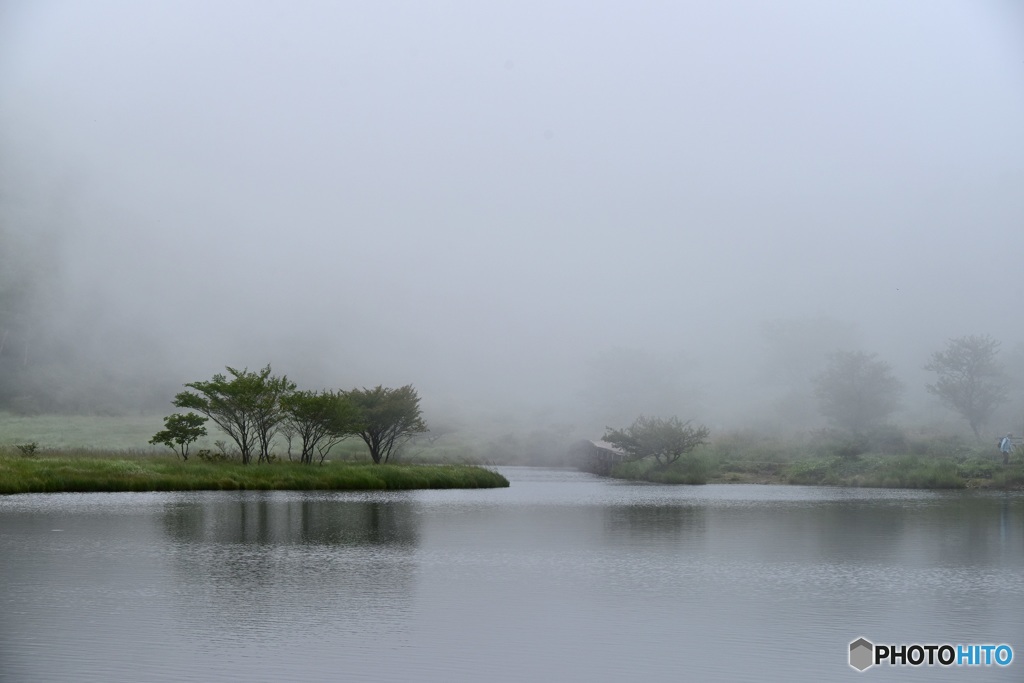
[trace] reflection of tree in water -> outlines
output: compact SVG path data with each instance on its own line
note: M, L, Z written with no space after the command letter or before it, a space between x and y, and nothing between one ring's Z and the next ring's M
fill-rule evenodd
M900 555L906 550L901 543L907 532L906 508L903 502L869 501L854 501L846 502L831 501L810 505L801 503L780 506L777 510L765 512L746 511L751 518L745 525L751 532L752 544L766 557L776 560L813 563L853 563L900 562ZM781 546L777 540L781 535L787 542Z
M400 494L394 494L385 499L379 497L362 500L334 500L329 498L275 499L272 494L238 494L239 498L210 497L192 502L175 503L167 507L164 519L165 530L173 540L188 543L232 543L268 545L320 544L341 545L415 545L418 541L416 516L411 503Z
M705 510L698 506L670 505L628 505L605 507L604 512L604 528L606 537L610 540L631 543L699 537L705 530Z
M906 566L959 567L981 563L996 566L1008 551L1019 557L1023 542L1024 504L1004 505L995 497L953 493L948 496L959 500L951 501L942 493L934 502L866 500L816 505L777 516L776 527L781 523L790 526L792 542L785 546L795 559L812 561L817 558L858 563L894 563Z
M828 575L835 581L848 580L847 569L864 580L898 583L956 581L960 575L969 576L973 567L1016 569L1024 550L1024 501L968 492L934 493L880 492L877 497L862 498L859 492L849 491L849 500L780 503L768 506L724 506L708 510L709 535L714 538L708 552L742 561L773 566L780 571L793 566L829 566L837 569Z
M190 502L169 505L164 518L164 529L173 542L174 561L183 594L197 601L186 610L198 628L209 628L230 639L270 629L276 631L291 624L303 630L329 624L333 631L350 627L361 632L399 628L410 603L415 569L413 553L418 543L418 522L413 504L402 494L368 496L353 500L298 494L211 494Z
M940 528L935 529L936 559L945 563L962 565L987 564L995 566L1006 563L1016 567L1024 550L1024 500L1007 492L994 495L963 494L957 506L943 505L936 506Z

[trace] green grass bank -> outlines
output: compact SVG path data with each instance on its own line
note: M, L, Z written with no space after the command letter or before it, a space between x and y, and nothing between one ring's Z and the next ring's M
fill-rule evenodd
M848 459L834 457L803 460L787 463L765 461L755 462L715 462L708 458L697 457L694 463L680 462L668 468L653 467L651 462L622 463L613 469L611 477L637 481L671 484L746 483L888 488L1024 490L1024 465L1016 462L1006 466L972 459L959 462L951 460L928 460L915 456L891 456L879 455Z
M232 490L287 490L342 491L481 488L500 488L509 486L508 480L497 472L481 467L461 465L378 465L346 462L309 465L287 462L277 462L244 466L235 462L207 462L190 459L187 463L164 456L134 457L122 454L71 456L50 453L32 457L7 454L0 456L0 495L29 493L72 492L114 492Z
M610 474L614 477L656 483L702 484L709 483L749 483L889 488L1024 490L1024 449L1018 449L1005 466L995 448L970 443L954 437L925 437L906 439L863 451L830 433L799 441L788 439L775 440L742 433L731 433L722 436L681 459L668 468L657 468L653 462L628 462L617 465Z

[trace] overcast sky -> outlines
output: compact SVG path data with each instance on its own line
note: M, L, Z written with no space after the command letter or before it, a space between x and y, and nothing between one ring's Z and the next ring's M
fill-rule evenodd
M1010 346L1024 340L1024 7L1012 1L540 2L0 1L0 135L7 220L17 229L53 231L71 319L142 328L170 347L185 381L204 377L226 364L276 367L333 385L415 383L424 392L476 401L489 394L572 401L590 362L615 349L635 349L680 361L701 377L702 392L741 385L755 361L763 321L825 316L856 325L861 345L911 373L952 336L988 332Z

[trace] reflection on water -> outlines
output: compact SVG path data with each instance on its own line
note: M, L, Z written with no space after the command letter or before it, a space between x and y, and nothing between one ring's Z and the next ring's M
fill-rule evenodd
M629 505L604 508L604 528L606 540L611 543L626 543L638 546L642 546L658 542L672 543L693 542L702 538L706 529L706 511L702 506Z
M181 542L267 544L376 545L415 545L417 540L415 509L408 493L368 496L364 499L348 500L312 495L300 499L276 493L252 493L231 498L199 496L192 500L171 500L164 506L163 523L170 539Z
M344 632L387 634L402 629L411 600L413 556L418 536L415 509L407 494L367 496L357 499L257 493L239 496L200 496L193 500L173 500L164 505L163 523L171 548L169 563L182 597L178 618L208 643L230 646L259 634L270 636L300 618L311 639L326 629Z
M759 486L675 487L625 484L570 472L511 468L509 490L345 494L261 493L108 494L0 497L0 681L38 681L501 680L763 680L768 677L810 682L868 675L874 680L1015 680L1020 670L916 671L875 669L861 675L846 666L846 645L858 635L881 641L1009 642L1024 662L1024 498L1018 494L863 490Z

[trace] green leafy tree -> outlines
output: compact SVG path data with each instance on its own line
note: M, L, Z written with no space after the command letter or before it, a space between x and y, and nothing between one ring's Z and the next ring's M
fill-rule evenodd
M280 400L296 387L284 377L273 376L269 364L257 372L226 367L228 374L215 374L211 380L194 382L184 385L193 390L177 393L174 402L175 406L192 410L204 415L220 427L238 446L243 464L249 464L255 452L261 461L269 460L270 444L284 416Z
M996 407L1008 398L1006 372L997 360L1000 343L988 335L969 335L950 340L945 349L934 353L924 369L937 373L937 382L927 385L927 390L938 397L943 403L967 420L976 438L981 441L981 430L988 421Z
M324 390L320 392L306 391L296 391L286 395L280 400L284 411L284 427L292 434L299 437L301 444L300 463L311 464L316 456L322 464L330 449L339 442L353 434L356 426L356 410L352 403L344 393Z
M668 419L639 416L630 427L622 429L607 428L603 440L619 448L632 460L638 460L652 456L664 468L677 461L680 457L707 442L710 431L706 426L692 427L689 421L683 422L674 416Z
M876 354L868 354L861 352L839 352L830 355L825 369L812 380L820 413L836 426L858 436L870 429L884 423L897 408L904 390L903 384L893 376L889 364L877 358Z
M148 443L166 445L180 455L183 460L188 461L189 445L207 434L205 424L207 419L194 413L190 412L186 414L173 414L164 419L165 429L160 431Z
M253 420L256 430L257 442L260 449L259 462L268 462L272 459L270 452L274 438L286 416L282 401L289 395L296 390L296 384L288 380L286 376L277 377L270 374L270 365L257 373L259 380L253 410Z
M374 463L387 462L395 447L406 441L415 434L427 431L427 427L421 416L420 398L411 384L396 389L379 386L372 389L353 389L344 393L355 409L355 425L353 432L361 437L367 445Z

